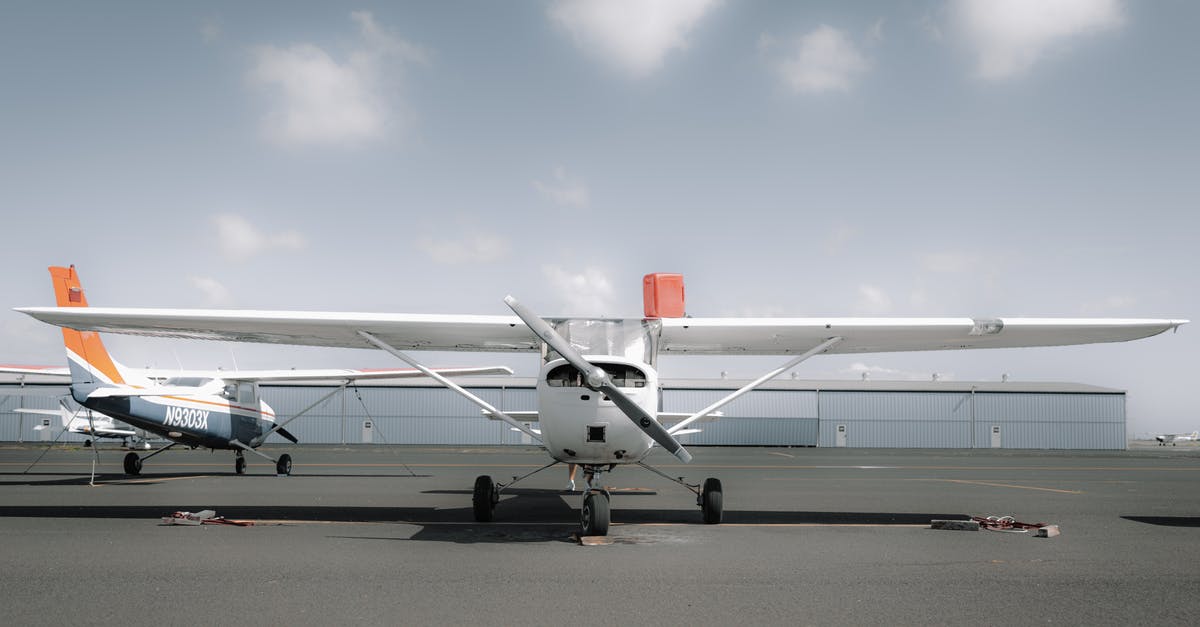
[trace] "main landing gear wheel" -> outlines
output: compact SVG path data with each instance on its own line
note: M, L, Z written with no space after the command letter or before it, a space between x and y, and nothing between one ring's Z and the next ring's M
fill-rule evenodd
M494 518L494 508L498 500L495 485L490 476L478 476L475 482L473 497L473 508L475 520L479 522L491 522Z
M278 459L276 463L277 475L290 475L292 468L292 462L289 454L282 454Z
M142 467L142 462L139 456L136 453L130 452L124 457L123 463L125 473L129 475L139 475Z
M610 519L609 496L602 492L590 492L585 496L581 509L581 536L603 536L607 535Z
M722 521L723 511L723 502L722 485L719 479L713 478L709 478L705 480L702 491L700 501L704 522L707 524L718 524Z
M235 459L235 473L240 475L245 473L246 465L246 461L244 457L239 455Z

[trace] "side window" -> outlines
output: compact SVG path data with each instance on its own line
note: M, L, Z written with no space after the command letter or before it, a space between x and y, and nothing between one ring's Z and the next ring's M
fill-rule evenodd
M238 396L237 401L242 404L254 404L257 400L257 385L252 382L242 382L238 384Z

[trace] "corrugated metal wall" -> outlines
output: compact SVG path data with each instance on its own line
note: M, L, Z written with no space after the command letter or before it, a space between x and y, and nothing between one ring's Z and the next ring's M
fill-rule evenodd
M845 426L845 447L936 448L987 448L993 446L992 427L1000 427L995 443L1003 448L1124 450L1126 443L1125 394L1117 393L963 392L779 389L752 391L722 409L725 415L719 421L695 424L703 432L680 437L684 444L806 446L838 447L837 426ZM528 438L502 422L483 419L477 407L443 387L375 386L338 391L287 427L303 443L361 443L365 418L373 419L373 443L436 444L529 444ZM55 409L67 386L38 386L22 392L17 385L0 385L0 441L41 442L41 433L33 430L43 416L14 414L16 407ZM313 386L263 386L261 395L285 420L330 392L332 388ZM536 410L536 391L531 387L483 387L467 389L505 411ZM723 397L729 390L696 388L663 390L663 411L694 412ZM81 442L85 436L65 434L59 441ZM285 442L276 434L271 442Z
M511 430L506 423L484 419L478 408L448 389L437 387L362 387L346 389L335 394L287 427L302 443L361 443L363 438L363 421L373 420L373 443L435 444L520 444L525 435ZM281 417L293 415L329 392L330 388L294 386L262 386L262 396ZM468 388L469 391L502 410L536 410L536 392L531 388Z
M67 385L44 385L28 386L23 389L18 385L0 385L0 441L38 442L42 440L43 432L34 429L44 419L50 419L52 428L49 436L52 440L61 431L61 420L56 416L22 414L12 411L18 408L55 410L59 409L59 400L65 397L69 398L69 390ZM83 442L88 438L77 434L64 434L58 438L58 442ZM67 401L73 409L79 406L72 401Z
M819 447L837 447L836 432L838 425L845 425L846 447L941 448L968 448L970 444L971 393L957 392L948 393L924 392L850 392L824 391L819 394L820 426Z
M701 429L701 433L681 436L680 441L685 444L803 446L816 446L818 430L817 405L817 392L811 391L754 390L721 409L725 416L716 421L695 423L694 427ZM728 394L728 390L666 389L663 394L663 412L694 412L704 408Z
M1025 394L975 393L975 447L986 448L991 446L991 427L1000 426L1000 448L1083 449L1099 449L1122 450L1126 448L1125 399L1124 394Z

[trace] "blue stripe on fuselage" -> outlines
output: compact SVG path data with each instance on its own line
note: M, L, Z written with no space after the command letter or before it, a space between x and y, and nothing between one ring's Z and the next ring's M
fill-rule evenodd
M237 438L244 443L262 432L262 421L256 417L245 416L243 411L231 413L229 406L215 403L173 402L164 398L152 400L139 397L112 397L88 399L85 405L90 408L119 419L137 427L189 446L200 446L217 449L230 449L229 440ZM180 437L171 437L171 433L179 433Z

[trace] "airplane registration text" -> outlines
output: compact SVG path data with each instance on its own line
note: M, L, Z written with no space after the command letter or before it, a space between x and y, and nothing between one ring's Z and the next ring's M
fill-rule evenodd
M189 429L208 430L208 417L210 412L173 406L166 409L166 417L164 423L167 426L177 426Z

